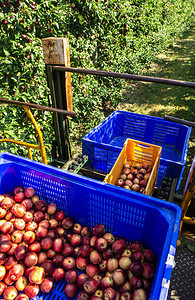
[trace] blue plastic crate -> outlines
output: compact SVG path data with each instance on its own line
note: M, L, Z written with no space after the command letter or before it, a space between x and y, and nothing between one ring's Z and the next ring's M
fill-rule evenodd
M105 225L107 230L130 241L139 240L143 243L145 247L149 247L154 250L157 258L157 265L149 300L154 300L158 299L165 300L167 296L175 252L181 215L181 211L180 207L174 204L134 192L127 191L118 187L53 167L14 155L5 153L0 154L0 194L7 192L13 193L14 187L22 185L25 187L31 186L35 189L38 196L49 203L52 202L56 203L59 208L64 210L67 216L73 217L75 221L92 227L100 222ZM46 294L41 293L35 298L38 300L43 299L56 300L67 299L63 292L65 281L58 282L50 294Z
M128 138L156 145L162 146L162 150L158 176L157 181L157 186L160 186L162 178L166 176L178 179L177 190L179 187L186 161L188 145L191 131L191 127L171 122L157 117L149 116L123 111L116 111L108 117L86 135L82 138L82 153L88 156L88 166L94 169L108 173L110 172L119 154L123 147L124 142Z

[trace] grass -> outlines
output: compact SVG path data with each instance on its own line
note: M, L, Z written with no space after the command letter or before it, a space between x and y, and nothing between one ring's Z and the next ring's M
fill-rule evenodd
M129 82L123 91L124 101L117 106L117 109L154 116L161 117L167 115L194 122L195 120L195 90L191 88L170 86L161 84L137 82ZM195 57L194 53L195 43L195 32L190 28L184 32L181 38L176 40L173 46L169 48L166 52L160 54L156 57L154 62L149 70L145 70L143 75L187 81L195 81L194 71L195 69ZM195 129L193 129L191 134L188 151L186 167L184 171L180 190L181 192L184 188L187 177L195 152Z

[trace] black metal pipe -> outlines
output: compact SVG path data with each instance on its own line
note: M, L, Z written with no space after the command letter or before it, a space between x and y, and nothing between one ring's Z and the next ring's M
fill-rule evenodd
M185 120L170 116L166 115L165 115L164 119L170 121L184 125L191 126L189 127L195 128L195 122L193 122Z
M71 112L66 110L60 109L49 107L44 106L31 103L29 103L18 101L12 100L1 98L0 97L0 102L2 102L6 104L11 104L21 106L25 106L33 108L40 110L48 111L53 112L54 112L68 116L76 117L76 113L75 112Z
M73 68L58 66L52 66L53 70L65 72L77 73L81 73L85 74L103 76L108 77L121 78L131 80L149 82L164 84L169 85L186 87L195 88L195 82L182 81L178 80L154 77L137 75L122 73L111 72L96 70L85 69Z

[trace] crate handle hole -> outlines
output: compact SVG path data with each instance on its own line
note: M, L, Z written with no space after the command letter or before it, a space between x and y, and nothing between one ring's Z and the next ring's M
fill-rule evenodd
M141 144L139 142L138 146L145 147L146 148L150 148L150 146Z

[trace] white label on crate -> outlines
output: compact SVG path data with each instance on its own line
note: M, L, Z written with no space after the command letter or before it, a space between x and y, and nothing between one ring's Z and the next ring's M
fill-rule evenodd
M175 265L175 260L173 255L169 254L168 255L167 259L166 264L172 266L174 269Z
M169 289L170 284L170 280L168 280L165 278L163 278L162 283L162 287L167 288L165 289Z

